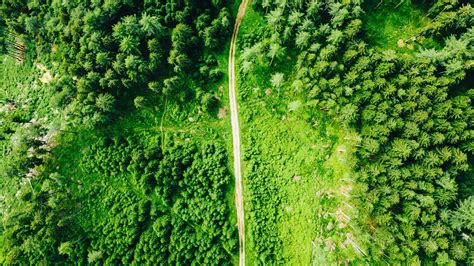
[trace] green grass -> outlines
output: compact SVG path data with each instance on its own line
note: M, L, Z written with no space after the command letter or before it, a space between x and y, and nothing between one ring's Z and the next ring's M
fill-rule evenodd
M400 47L396 44L399 40L410 40L413 36L417 36L419 30L430 22L430 18L425 15L425 7L414 4L413 1L405 1L397 7L399 1L385 2L379 5L380 0L371 0L365 2L364 9L365 13L364 18L364 28L370 44L382 50L390 49L401 52L410 53L416 50L420 47L426 47L436 45L432 39L420 39L411 47L407 41L405 47Z
M237 78L237 87L239 98L243 164L243 173L246 219L246 260L249 265L265 264L270 262L262 262L255 250L256 240L266 236L258 235L259 228L276 228L276 233L281 245L275 250L283 259L285 265L307 265L318 262L327 264L331 260L324 258L344 256L350 252L343 251L331 256L319 246L329 238L336 242L340 234L350 232L349 225L342 229L326 230L327 225L334 220L329 217L338 209L344 209L346 213L352 213L345 204L349 201L340 193L341 189L352 185L351 173L353 145L350 140L344 140L351 133L335 125L326 115L319 112L311 103L306 101L305 92L296 92L292 90L293 70L296 54L290 51L284 61L274 61L271 67L257 67L249 74L244 77ZM259 161L258 172L267 173L265 186L258 189L262 191L273 191L281 200L277 207L265 202L252 202L257 192L251 190L249 177L253 174L251 167L255 161ZM260 13L255 12L249 5L246 12L239 34L239 42L265 25L265 21ZM275 224L254 224L252 217L258 211L265 211L273 208L277 210ZM285 83L278 97L276 88L269 96L264 91L271 87L270 82L271 75L277 72L285 73ZM294 111L288 110L291 102L300 102L300 107ZM346 147L347 152L341 155L337 152L338 147ZM239 45L237 52L236 64L243 49Z
M287 263L295 265L306 265L310 263L312 251L312 242L316 236L318 225L316 220L317 214L314 210L319 203L316 193L320 188L320 184L323 179L321 171L324 166L325 156L329 156L331 149L324 149L325 145L332 144L329 136L320 137L321 129L316 129L296 115L292 115L283 120L261 109L259 115L246 124L243 128L243 134L247 133L255 138L255 143L260 146L263 153L258 159L263 160L263 167L273 174L272 177L278 192L284 199L278 207L280 216L277 222L278 234L283 243L281 252ZM248 150L249 141L246 137L244 145ZM250 234L250 244L256 235ZM246 195L252 195L253 191L246 190ZM248 224L250 233L254 225ZM248 175L248 171L243 171Z
M309 265L313 259L313 240L332 238L333 232L322 232L330 220L321 220L322 215L333 212L346 202L345 198L339 191L342 187L350 185L352 181L349 175L352 167L343 160L350 160L350 151L341 159L336 150L339 146L353 147L344 140L346 133L333 124L328 118L321 115L318 119L318 125L314 126L303 118L306 114L306 110L286 115L284 120L264 108L253 105L249 105L242 110L252 109L259 113L242 125L242 135L244 150L249 150L251 145L257 144L263 152L257 159L253 156L244 161L244 178L250 174L247 166L251 161L256 159L260 160L263 170L272 173L268 178L272 179L268 185L275 184L276 189L283 200L277 207L279 214L277 221L278 237L282 241L281 254L287 265ZM247 249L248 262L253 266L258 255L252 253L254 238L259 236L252 233L253 227L257 226L247 219L247 237L249 245ZM253 192L246 186L246 204L250 203ZM246 206L247 217L254 211L252 207ZM329 193L333 198L323 198ZM250 142L249 137L254 137L254 142ZM322 193L322 197L318 197L318 193ZM305 105L302 109L309 108Z

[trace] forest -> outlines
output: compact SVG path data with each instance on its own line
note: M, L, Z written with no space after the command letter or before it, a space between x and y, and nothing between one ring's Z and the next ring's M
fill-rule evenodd
M237 246L236 229L233 225L230 195L232 179L224 140L206 124L215 124L216 128L226 126L214 117L221 97L217 88L223 77L217 58L223 51L222 45L230 36L232 18L229 4L218 1L3 1L0 10L1 50L2 56L0 101L1 105L0 142L2 147L0 212L1 216L0 263L5 265L48 264L219 265L232 264ZM183 126L193 116L197 121L187 132Z
M0 265L238 265L244 255L246 265L474 265L474 172L472 168L474 148L474 3L469 0L273 0L228 1L222 0L87 0L81 1L3 0L0 7ZM241 233L236 172L234 160L241 159L245 230ZM235 89L226 83L234 79L228 52L235 48ZM241 142L235 142L234 110L239 118ZM237 95L237 108L231 105L233 88ZM237 145L242 149L240 158L233 157Z
M291 180L282 181L284 171L295 164L290 158L281 158L287 148L290 157L296 156L281 139L288 141L294 136L278 135L272 143L281 149L274 154L265 154L265 148L254 144L256 140L272 137L272 133L250 134L246 159L248 166L249 215L254 263L300 264L355 263L416 265L434 263L441 265L470 264L473 258L474 243L472 237L474 216L473 177L471 167L473 148L473 110L474 8L466 1L303 1L262 1L252 1L253 10L241 45L240 66L243 99L255 102L244 115L251 128L255 119L265 113L281 121L281 129L293 119L305 120L318 130L302 129L311 134L323 134L321 138L334 153L351 158L339 158L350 171L332 163L330 156L318 164L322 170L307 174L307 180L300 185L302 190L311 191L319 184L311 184L313 178L328 183L316 192L322 213L309 215L302 211L291 214L288 204L295 208L304 197L291 191ZM316 220L312 242L307 242L309 259L302 262L301 248L287 254L281 251L292 247L294 239L288 237L278 226L295 226L290 222L293 215ZM331 118L336 127L329 132L320 115ZM341 131L346 143L330 136ZM305 237L302 232L295 229L292 237ZM294 175L308 167L302 166L293 170ZM285 164L285 170L276 170L279 163ZM330 182L342 183L331 187Z

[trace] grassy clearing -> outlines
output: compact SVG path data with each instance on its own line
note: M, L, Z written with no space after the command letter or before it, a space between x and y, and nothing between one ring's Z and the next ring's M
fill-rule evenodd
M260 162L259 170L267 175L267 185L259 190L276 192L281 200L276 207L277 217L274 225L266 224L255 225L250 218L258 208L276 208L270 203L261 202L257 204L252 197L256 192L251 190L247 184L245 192L247 199L247 234L249 246L247 250L249 263L255 265L259 255L252 252L257 237L265 237L252 232L255 227L276 226L278 238L281 242L280 253L287 265L308 265L316 258L320 258L321 253L314 254L315 245L320 246L318 240L330 239L338 234L337 230L326 230L329 223L338 225L330 218L322 218L327 214L336 212L347 200L341 192L351 187L351 164L345 160L351 160L352 145L349 141L345 141L346 133L334 126L328 118L323 115L317 118L317 124L311 124L303 118L308 114L305 105L301 111L287 114L284 119L257 105L247 106L259 113L250 120L246 122L242 128L245 155L244 168L244 177L251 175L252 170L248 167L255 159ZM255 145L260 152L258 156L247 155L254 152ZM349 149L343 154L337 154L340 147ZM340 223L344 228L347 224ZM246 184L252 181L246 179ZM350 209L344 212L351 213ZM248 111L247 107L242 109Z
M364 9L366 13L364 17L365 20L364 25L365 31L369 41L372 45L382 50L390 49L405 53L410 53L416 50L420 47L429 47L436 44L432 39L418 39L414 44L411 40L412 36L417 36L418 31L429 23L430 19L425 14L425 7L421 5L416 4L411 1L404 1L398 6L399 1L381 3L377 0L365 1ZM399 40L403 40L405 44L402 46Z
M349 133L335 125L326 115L315 110L311 103L306 101L303 91L294 91L291 87L293 80L293 62L296 55L290 51L284 61L275 62L269 67L256 67L249 75L237 77L241 120L241 134L243 149L243 169L246 221L247 261L249 265L272 263L290 265L308 265L312 263L328 263L330 256L324 246L328 241L336 241L349 230L347 224L342 222L338 224L333 215L339 209L344 209L346 213L352 213L344 206L349 200L342 194L352 187L351 174L353 143L348 137ZM264 27L265 21L261 15L248 6L239 37L243 39ZM271 87L271 75L277 72L284 73L285 83L278 94L277 89ZM242 46L237 49L237 58L242 51ZM334 224L334 229L327 229L329 223ZM259 220L260 215L266 218ZM267 89L273 89L270 94ZM340 255L346 251L339 251Z

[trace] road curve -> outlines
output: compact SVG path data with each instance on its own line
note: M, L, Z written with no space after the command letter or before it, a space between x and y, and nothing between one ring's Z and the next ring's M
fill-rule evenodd
M242 183L241 169L240 140L240 133L236 92L235 85L235 50L238 32L243 17L249 0L243 0L240 5L235 23L232 37L230 47L228 65L229 87L229 98L231 114L231 119L233 142L234 168L235 184L235 200L237 217L239 240L239 266L245 266L245 244L244 207Z

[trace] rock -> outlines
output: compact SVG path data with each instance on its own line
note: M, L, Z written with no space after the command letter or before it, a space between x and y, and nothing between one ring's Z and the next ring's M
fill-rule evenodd
M331 222L329 223L328 224L326 228L329 232L330 231L333 229L333 223Z
M346 153L347 151L346 147L344 146L339 146L337 149L338 153Z
M38 79L43 83L46 84L50 82L51 82L52 78L52 77L49 71L46 71L41 78Z

